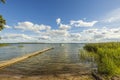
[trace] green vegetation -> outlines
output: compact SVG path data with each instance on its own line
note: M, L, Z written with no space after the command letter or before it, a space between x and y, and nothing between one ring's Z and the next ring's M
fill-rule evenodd
M96 63L98 67L97 66L98 70L98 73L104 75L112 76L116 75L120 75L120 43L116 42L110 42L108 43L90 43L85 45L84 48L86 51L82 51L81 54L81 56L84 60L85 58L87 59L92 57L93 59L93 56L95 60L94 60Z
M0 17L0 31L6 27L4 26L6 23L6 22L2 16L1 14Z
M6 22L2 16L1 14L0 16L0 31L6 27L3 26L7 23ZM7 1L5 0L0 0L1 3L5 3Z
M0 47L9 46L9 44L2 43L1 42Z

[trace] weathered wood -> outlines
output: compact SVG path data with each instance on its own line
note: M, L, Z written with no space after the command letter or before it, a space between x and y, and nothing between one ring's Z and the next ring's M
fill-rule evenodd
M10 60L5 61L1 63L0 64L0 69L2 69L13 64L24 60L29 58L40 54L49 50L54 49L52 48L46 48L48 49L44 49L33 53L27 54L21 57L14 58Z

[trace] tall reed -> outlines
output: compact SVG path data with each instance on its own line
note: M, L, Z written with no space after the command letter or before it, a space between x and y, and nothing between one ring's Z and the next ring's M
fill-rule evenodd
M120 75L120 43L118 42L112 42L108 43L91 43L87 44L84 46L84 50L86 50L86 54L89 55L91 55L92 52L92 56L96 56L93 58L97 59L95 61L98 67L96 68L98 68L98 72L99 74L103 74L111 76L116 75Z

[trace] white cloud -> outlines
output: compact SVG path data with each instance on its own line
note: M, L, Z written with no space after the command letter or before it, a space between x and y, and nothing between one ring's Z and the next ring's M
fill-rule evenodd
M61 19L59 17L57 20L56 18L56 23L59 24L61 23Z
M98 29L86 29L88 30L83 30L83 32L87 33L85 34L93 33L97 33L98 31Z
M120 34L119 36L120 32L120 27L116 28L103 28L105 27L98 29L92 29L84 30L82 34L83 37L87 37L92 38L90 39L94 42L99 41L100 42L111 41L115 41L119 40L120 42Z
M16 29L20 29L24 31L29 31L40 32L42 30L50 30L52 28L50 26L41 24L42 25L34 24L31 22L27 21L25 22L19 22L17 26L13 27Z
M103 34L94 34L94 39L104 38L106 36Z
M72 27L68 24L63 24L61 23L61 19L59 18L57 19L56 20L57 24L59 25L59 29L63 30L67 30L71 28Z
M114 10L107 14L103 21L106 22L111 23L115 22L119 22L120 20L120 14L119 16L120 12L120 8L119 8L115 10Z
M120 19L120 17L117 17L113 16L115 17L111 17L106 20L106 21L112 23L110 22L115 22L115 21Z
M81 37L81 34L79 33L72 33L71 32L70 37L78 38L76 37Z
M64 30L51 30L47 32L49 36L59 37L62 36L67 36L69 34L68 31Z
M12 26L15 28L15 30L11 33L12 32L8 33L3 32L6 30L3 30L0 34L2 38L0 41L1 42L27 42L31 41L36 42L49 42L53 43L66 42L96 42L113 41L120 41L120 27L111 28L105 27L95 27L94 25L99 21L96 21L87 22L80 20L76 21L74 20L70 21L70 23L69 24L65 24L61 23L61 19L59 17L56 21L58 25L57 24L58 28L56 29L55 29L50 26L41 24L39 25L40 24L35 24L31 22L28 21L24 22L19 22L16 26ZM11 31L13 28L7 25L6 24L6 28L11 28ZM36 32L34 33L27 33L29 32L28 31L31 31ZM21 33L21 30L27 32ZM77 27L82 27L78 29L78 28L76 30L76 26ZM81 28L83 27L89 27L87 28ZM18 34L17 32L18 31L20 33ZM17 30L15 33L15 31L17 28ZM96 25L99 26L99 25L100 24ZM104 26L106 26L105 24ZM94 27L92 27L93 25ZM37 32L37 35L36 33Z
M72 26L79 27L91 27L95 25L98 21L85 22L82 20L74 21L76 20L71 20L70 23Z
M59 28L62 30L66 30L71 29L71 26L64 24L60 24Z
M98 42L113 41L120 41L120 28L106 28L102 27L104 28L96 28L84 30L80 32L70 32L66 30L60 30L58 29L54 30L54 29L43 32L41 32L38 34L32 35L20 34L14 33L10 33L2 34L2 31L0 34L2 38L0 41L1 42L26 42L32 41L35 42L33 41L42 42L49 42L53 43L60 42Z
M2 36L2 39L15 39L20 38L27 39L31 39L33 38L29 36L24 34L14 34L8 33L10 34L6 34Z
M69 36L68 37L71 42L75 41L79 42L78 41L80 42L81 40L81 36L83 36L79 33L69 33Z
M50 40L52 38L49 36L38 36L38 39L41 40Z
M5 24L5 28L9 28L8 29L13 27L6 25Z
M11 43L18 42L25 42L34 41L36 39L34 37L26 35L27 34L23 34L11 33L6 33L2 35L1 38L0 42L8 43L9 42L13 42Z

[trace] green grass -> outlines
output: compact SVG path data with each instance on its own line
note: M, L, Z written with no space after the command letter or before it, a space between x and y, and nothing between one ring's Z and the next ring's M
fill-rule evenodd
M107 75L110 76L116 75L120 75L120 43L116 42L111 42L107 43L90 43L85 45L84 48L85 52L83 53L81 53L81 54L83 58L83 59L93 57L95 58L95 61L98 67L97 66L98 70L98 73L101 74Z
M0 47L10 46L8 45L10 44L1 43L0 42Z

